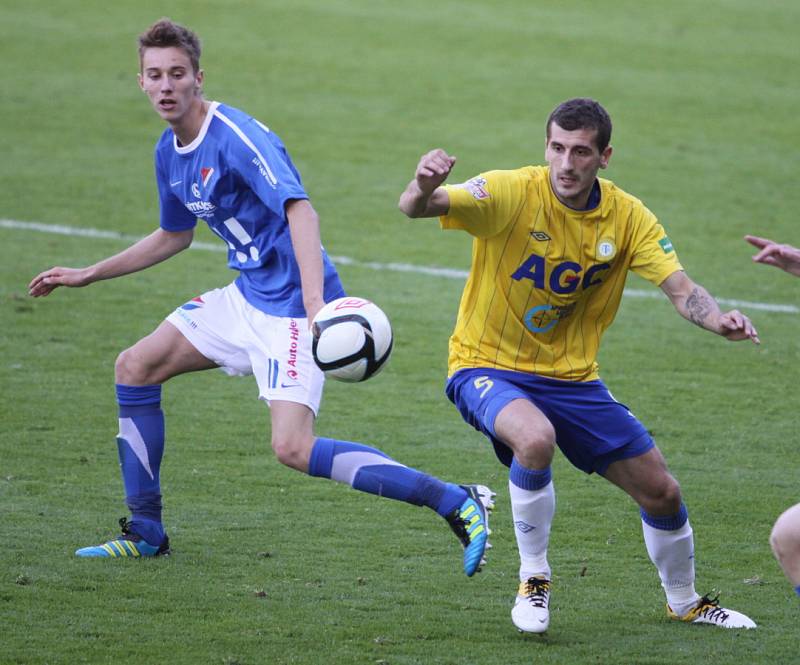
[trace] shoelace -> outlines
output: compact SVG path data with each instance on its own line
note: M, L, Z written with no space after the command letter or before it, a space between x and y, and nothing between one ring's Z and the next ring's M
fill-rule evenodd
M121 517L119 520L119 524L122 536L122 538L127 539L131 539L132 533L130 529L130 525L126 517Z
M707 595L702 597L698 605L697 615L703 616L712 621L721 623L726 621L729 617L729 614L724 609L720 607L718 602L719 594L713 598L711 598Z
M450 522L450 527L465 547L470 544L471 540L467 530L468 523L465 519L461 517L460 513L457 513L455 517Z
M468 547L472 541L472 536L470 535L469 528L472 522L472 515L477 514L473 512L468 519L462 516L461 509L457 507L447 518L448 523L453 531L462 543L463 547ZM476 501L476 509L480 515L480 507Z
M533 606L541 608L546 608L547 600L549 593L550 581L533 577L527 580L525 584L525 595L528 600Z

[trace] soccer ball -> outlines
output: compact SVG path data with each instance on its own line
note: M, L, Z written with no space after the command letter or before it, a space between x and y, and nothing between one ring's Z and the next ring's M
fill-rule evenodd
M371 301L355 297L345 297L327 303L315 316L312 323L312 353L317 366L329 377L346 382L359 382L370 378L381 370L389 358L394 342L390 323L384 312Z

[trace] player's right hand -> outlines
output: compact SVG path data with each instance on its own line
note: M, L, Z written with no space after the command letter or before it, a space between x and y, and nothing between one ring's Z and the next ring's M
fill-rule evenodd
M35 297L46 296L59 286L80 287L87 285L91 281L85 269L79 269L60 267L54 267L35 276L28 286L30 296Z
M777 267L791 274L800 276L800 249L787 244L781 244L769 239L750 235L746 235L744 239L760 250L757 254L752 257L752 261Z
M416 169L415 178L418 186L421 191L426 194L430 194L446 180L450 173L456 161L456 158L447 154L443 149L434 149L422 156Z

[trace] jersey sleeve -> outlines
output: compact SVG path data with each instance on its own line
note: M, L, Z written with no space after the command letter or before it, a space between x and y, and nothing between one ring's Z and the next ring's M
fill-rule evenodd
M632 259L630 267L637 274L658 286L670 275L677 271L683 270L673 246L664 229L653 214L646 208L642 207L641 217L635 229L632 240Z
M499 233L505 227L518 215L524 201L525 185L519 171L497 171L483 173L460 184L444 186L449 198L449 212L439 218L442 229L453 229L464 230L476 237L487 238Z
M159 196L160 218L160 227L167 231L175 232L193 229L196 225L197 219L173 193L166 173L161 163L157 151L155 159L156 178Z
M238 137L240 140L233 151L232 163L245 182L261 201L267 207L280 217L284 215L286 201L309 198L303 187L300 176L283 144L277 136L254 121L249 132Z

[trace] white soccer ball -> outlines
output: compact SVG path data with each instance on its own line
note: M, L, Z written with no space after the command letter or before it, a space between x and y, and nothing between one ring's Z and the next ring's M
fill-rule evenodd
M346 382L357 382L366 380L378 373L388 360L392 350L393 338L390 322L384 312L371 301L355 297L345 297L327 303L315 316L312 323L312 353L317 366L329 377Z

